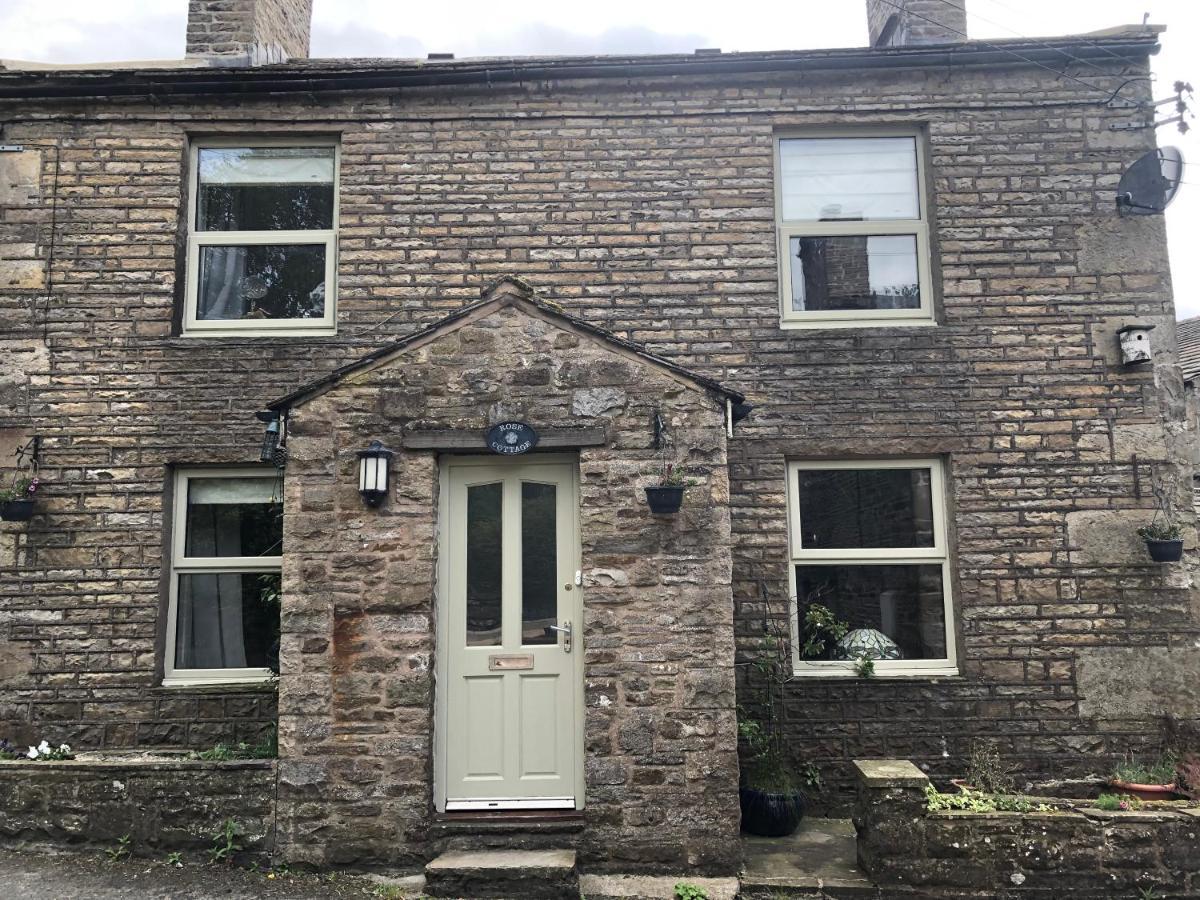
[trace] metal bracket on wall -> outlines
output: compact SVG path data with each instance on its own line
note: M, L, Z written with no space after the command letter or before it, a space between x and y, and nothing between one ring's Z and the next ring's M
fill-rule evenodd
M24 152L24 146L17 144L0 144L0 152Z
M40 452L42 440L40 436L36 435L22 445L17 447L13 454L16 458L16 466L20 468L26 465L26 460L28 457L28 465L36 475L40 465Z

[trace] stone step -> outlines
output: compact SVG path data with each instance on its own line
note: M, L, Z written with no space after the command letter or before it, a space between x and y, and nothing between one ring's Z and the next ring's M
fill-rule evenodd
M431 825L428 833L431 844L439 852L459 850L534 850L577 849L585 824L584 818L574 811L561 815L540 811L536 813L513 812L501 814L489 812L476 814L462 813L447 814L437 818Z
M559 850L500 850L450 851L440 855L425 866L426 883L425 891L428 896L440 898L489 898L496 900L514 900L521 898L536 900L578 900L579 893L575 851Z

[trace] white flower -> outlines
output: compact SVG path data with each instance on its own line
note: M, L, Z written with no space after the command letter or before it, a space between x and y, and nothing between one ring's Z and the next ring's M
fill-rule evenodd
M39 754L38 752L38 748L30 746L27 754L27 758L36 760Z
M71 752L71 748L67 743L62 743L58 748L61 753L68 754Z
M43 739L38 746L37 749L40 753L45 753L49 752L51 748L47 740Z

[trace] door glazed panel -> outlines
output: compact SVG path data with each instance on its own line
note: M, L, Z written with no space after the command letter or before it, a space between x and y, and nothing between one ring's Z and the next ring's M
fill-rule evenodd
M444 588L439 590L445 634L446 680L439 694L446 731L443 747L446 809L527 808L574 808L581 804L577 782L582 766L578 714L582 670L577 639L580 591L574 582L578 563L577 509L574 466L562 463L450 461L443 466L446 484L442 551Z

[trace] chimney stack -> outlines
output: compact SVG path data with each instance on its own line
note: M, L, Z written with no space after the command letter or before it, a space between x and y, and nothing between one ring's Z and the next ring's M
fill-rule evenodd
M260 65L308 58L312 7L312 0L189 0L186 46L186 58L205 58L210 65L226 67Z
M967 38L966 0L867 0L867 13L871 47L918 46L964 42Z

